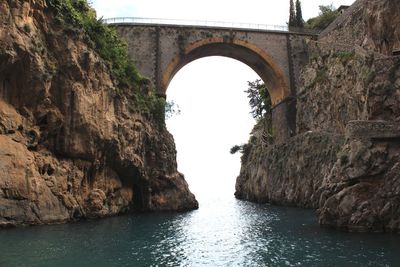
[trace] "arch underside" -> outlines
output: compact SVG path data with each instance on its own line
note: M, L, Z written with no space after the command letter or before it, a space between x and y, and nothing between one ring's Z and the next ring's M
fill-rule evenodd
M280 69L273 61L270 56L256 46L241 40L225 40L222 38L212 38L204 40L198 41L190 45L186 48L185 53L174 57L163 74L161 84L161 91L165 94L168 86L175 74L183 67L194 60L209 56L222 56L235 59L247 65L251 68L258 74L265 84L271 97L272 105L274 106L278 104L288 96L289 96L290 92L283 73Z

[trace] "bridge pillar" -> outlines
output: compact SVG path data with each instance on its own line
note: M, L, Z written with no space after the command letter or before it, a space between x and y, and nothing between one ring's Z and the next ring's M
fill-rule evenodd
M295 135L296 128L296 99L292 96L287 97L273 108L272 113L272 124L274 139L275 143L279 144L284 143L291 137Z

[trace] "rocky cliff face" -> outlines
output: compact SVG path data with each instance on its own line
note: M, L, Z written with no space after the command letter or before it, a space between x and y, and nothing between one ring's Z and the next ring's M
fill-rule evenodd
M308 43L308 51L310 56L309 63L302 70L299 89L297 93L297 132L301 133L307 131L325 131L344 134L347 123L351 120L398 120L400 116L399 101L400 101L398 88L400 84L400 60L395 57L387 57L361 48L357 48L318 41Z
M357 45L371 51L375 51L387 55L391 55L393 50L400 50L400 30L397 26L400 22L399 14L400 8L397 1L389 0L383 0L379 1L371 0L357 0L349 9L328 27L325 31L321 33L321 38L328 42L340 43L344 44Z
M344 142L343 136L319 132L314 133L310 132L295 136L288 142L284 144L274 145L267 145L263 142L261 129L256 129L253 133L253 137L248 145L248 154L244 154L242 158L242 166L240 174L236 182L236 191L235 196L238 198L263 203L268 202L274 204L305 207L317 209L321 193L319 189L322 183L321 175L328 175L337 159L337 154Z
M320 189L322 193L319 204L319 220L322 225L333 226L352 231L400 231L400 181L398 171L400 160L399 126L398 122L376 121L350 121L347 126L347 141L338 154L339 159L335 164L330 173L323 178L323 183Z
M79 219L108 216L136 210L146 211L159 210L186 210L197 208L197 202L189 190L182 174L178 173L175 159L176 153L173 139L163 124L133 111L129 97L120 94L109 74L109 67L87 43L84 37L56 25L51 11L44 0L21 1L5 0L0 3L0 226L27 224L58 223Z
M260 142L250 147L249 156L243 158L242 169L237 181L236 195L241 198L252 200L317 208L320 224L352 231L400 231L399 194L399 178L397 172L400 156L399 144L400 92L400 58L389 56L398 44L397 40L398 30L389 24L389 20L396 21L399 13L397 1L391 0L383 1L356 1L354 5L315 41L309 41L305 52L309 57L308 63L302 67L297 94L297 136L283 145L267 146ZM385 39L389 42L383 45L379 41Z

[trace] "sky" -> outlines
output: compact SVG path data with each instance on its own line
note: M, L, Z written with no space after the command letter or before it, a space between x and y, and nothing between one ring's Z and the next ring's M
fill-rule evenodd
M172 100L178 104L182 113L167 120L167 127L174 136L177 148L178 170L184 173L190 188L200 200L200 206L203 199L212 194L221 195L226 194L233 197L235 180L240 170L240 154L233 155L229 153L230 147L247 142L251 130L255 123L250 114L247 97L244 92L247 88L247 81L253 81L260 78L255 72L244 64L232 59L220 57L208 57L191 62L180 70L171 81L167 91L167 99ZM98 17L108 18L117 17L135 17L236 22L253 23L275 25L285 25L288 20L289 1L275 0L205 0L199 1L177 0L92 0L92 6L96 9ZM301 0L304 20L318 15L320 5L351 5L355 0Z
M93 0L93 6L97 9L98 16L106 18L117 17L135 17L158 18L180 19L193 20L202 20L255 23L278 25L285 25L288 20L289 0L210 0L193 1L187 0L118 0L114 1L104 0ZM349 5L353 3L353 0L302 0L303 19L307 19L318 14L319 10L317 6L333 4L336 7L343 5Z

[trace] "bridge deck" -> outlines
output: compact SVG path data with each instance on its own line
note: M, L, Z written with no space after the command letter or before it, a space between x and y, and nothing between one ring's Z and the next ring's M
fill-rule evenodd
M289 30L288 26L251 23L228 22L216 21L190 20L171 19L151 18L129 17L119 17L115 18L102 19L104 23L111 24L122 24L145 25L175 26L188 27L198 27L213 28L230 29L252 31L280 32L283 33L292 33L312 35L316 35L319 33L315 31L307 29L291 29Z

